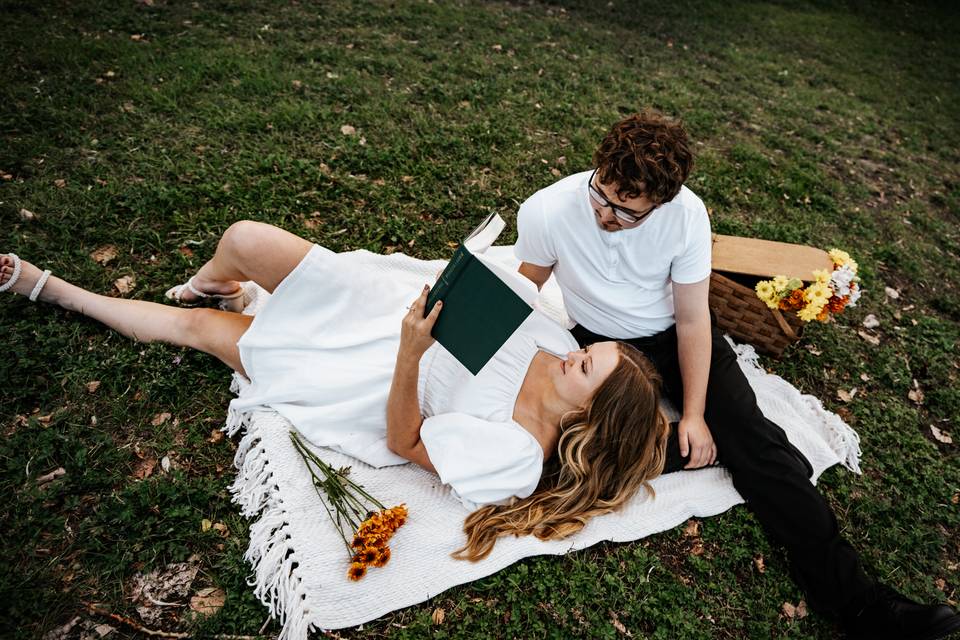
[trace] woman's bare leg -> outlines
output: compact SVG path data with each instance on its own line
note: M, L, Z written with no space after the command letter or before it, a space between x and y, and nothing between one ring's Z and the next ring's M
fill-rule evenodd
M193 285L203 293L220 294L229 294L238 290L240 281L252 281L270 292L297 266L313 245L308 241L275 226L253 221L239 221L230 226L219 241L214 257L202 266L194 277ZM182 293L182 300L192 302L196 297L187 290Z
M39 300L91 317L127 336L141 342L159 341L175 345L190 347L213 355L235 370L243 373L237 342L252 322L252 317L239 314L210 309L186 309L143 301L113 298L96 294L71 284L52 275L40 293ZM24 296L30 293L41 274L39 268L22 260L22 274L11 290ZM5 283L13 274L13 260L4 254L0 256L0 284Z

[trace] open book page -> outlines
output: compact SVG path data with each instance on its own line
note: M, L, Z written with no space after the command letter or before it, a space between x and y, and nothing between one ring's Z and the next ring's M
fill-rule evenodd
M485 252L496 240L507 224L502 219L496 212L488 216L462 243L471 253L476 254Z

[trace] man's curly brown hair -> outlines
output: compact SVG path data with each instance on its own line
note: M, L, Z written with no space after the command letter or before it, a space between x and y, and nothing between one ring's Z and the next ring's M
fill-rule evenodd
M616 184L617 196L622 199L644 196L656 204L663 204L675 198L693 168L693 157L682 122L668 118L656 110L646 110L640 113L632 115L616 123L600 144L593 157L599 180L603 184Z

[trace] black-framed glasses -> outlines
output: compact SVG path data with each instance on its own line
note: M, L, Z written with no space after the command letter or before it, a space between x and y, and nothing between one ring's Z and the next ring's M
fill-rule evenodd
M598 188L594 186L593 181L598 169L594 169L588 181L588 189L592 198L599 204L610 208L615 216L622 221L632 224L640 222L661 205L655 204L644 212L639 212L619 206L611 202Z

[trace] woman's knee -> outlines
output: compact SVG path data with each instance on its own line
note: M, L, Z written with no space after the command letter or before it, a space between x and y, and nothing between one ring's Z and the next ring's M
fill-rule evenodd
M183 310L178 325L179 344L203 351L207 351L206 345L210 340L216 317L221 312L208 308L192 308Z
M218 245L218 250L225 250L232 255L237 257L242 261L255 251L258 245L262 246L264 235L277 228L264 223L251 220L241 220L230 225L223 234Z

